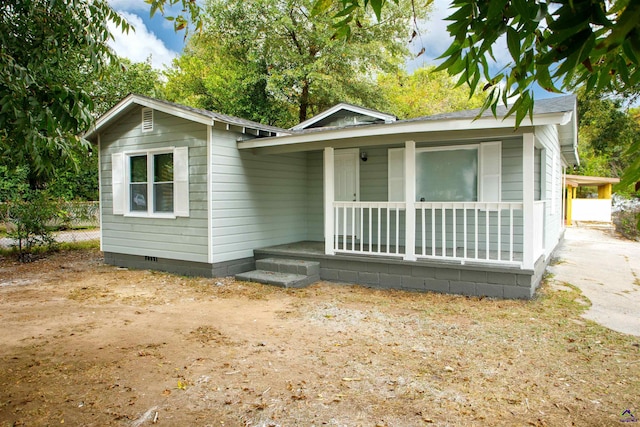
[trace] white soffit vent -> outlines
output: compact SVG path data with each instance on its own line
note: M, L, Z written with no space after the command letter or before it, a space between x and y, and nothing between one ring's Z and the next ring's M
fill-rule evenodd
M153 130L153 109L149 108L143 108L142 111L142 132L148 132Z

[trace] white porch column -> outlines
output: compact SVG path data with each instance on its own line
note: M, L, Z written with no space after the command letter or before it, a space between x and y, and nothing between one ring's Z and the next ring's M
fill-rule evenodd
M330 255L334 255L334 232L335 228L334 221L334 214L333 205L335 197L334 170L334 150L331 146L324 149L323 174L324 200L324 228L325 250L325 254Z
M534 181L535 137L533 133L525 133L523 136L523 166L522 170L523 178L523 269L534 269Z
M405 251L404 260L413 261L417 259L415 255L415 224L416 220L415 201L416 172L415 147L415 141L405 141L405 154L404 164L405 175L404 177L405 183Z

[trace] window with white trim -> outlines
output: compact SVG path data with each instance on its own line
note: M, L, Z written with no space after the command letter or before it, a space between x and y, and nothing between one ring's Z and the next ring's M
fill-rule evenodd
M173 213L173 194L174 190L173 175L173 152L168 153L146 154L139 154L128 156L129 170L129 211L134 212L145 212L149 214L162 213Z
M416 201L438 202L449 201L473 201L496 202L501 200L501 141L493 141L479 144L443 147L417 148L416 153ZM389 166L388 197L389 201L404 201L404 148L399 148L389 149Z
M113 213L134 216L163 217L189 216L188 157L188 147L171 148L166 149L112 154Z

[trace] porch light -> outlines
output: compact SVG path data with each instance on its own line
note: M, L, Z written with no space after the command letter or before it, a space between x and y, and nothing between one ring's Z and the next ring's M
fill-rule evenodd
M365 152L361 152L360 155L360 159L364 162L366 162L368 159L367 153Z

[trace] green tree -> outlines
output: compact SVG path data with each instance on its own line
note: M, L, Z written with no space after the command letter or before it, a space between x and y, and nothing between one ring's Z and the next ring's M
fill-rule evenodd
M625 110L622 98L595 96L582 89L578 95L579 137L579 153L581 161L579 172L585 175L608 176L620 177L625 169L627 169L637 155L630 150L635 141L640 140L640 124L629 111ZM617 191L628 192L633 192L633 188L627 185L623 188L619 186Z
M150 58L145 62L134 63L125 58L119 58L118 62L111 63L99 74L95 72L88 76L80 76L86 81L92 82L86 88L94 103L92 115L96 118L103 114L129 94L133 93L158 98L164 98L164 83L160 72L152 68Z
M458 83L468 85L472 94L481 89L488 94L482 109L491 108L493 112L500 102L506 105L509 98L517 97L508 114L515 114L518 124L533 112L534 98L533 91L536 84L550 92L573 91L582 86L591 94L618 93L630 99L638 99L640 86L640 2L627 0L540 0L536 1L516 0L452 0L453 13L446 19L451 22L447 28L454 41L442 55L443 62L438 68L458 78ZM384 1L374 0L316 0L314 14L326 13L338 5L341 11L335 14L337 33L348 37L352 27L359 25L357 16L369 7L381 20L389 5L405 3L401 0ZM635 157L626 170L620 185L624 187L640 179L640 141L634 141L627 154ZM502 36L506 41L512 62L497 70L492 61L494 47Z
M271 95L267 90L267 68L264 61L249 61L240 51L239 46L231 51L226 49L207 34L201 33L192 36L182 55L174 60L172 68L166 72L165 96L169 100L191 106L221 112L272 125L290 124L294 120L294 111L291 106Z
M602 0L542 0L538 1L512 0L454 0L450 7L455 11L446 19L452 23L446 28L454 40L441 57L444 61L438 68L458 77L460 83L467 83L473 94L482 80L488 82L482 89L491 92L484 107L494 108L501 100L505 105L510 97L518 97L511 110L519 121L532 112L534 82L549 91L572 90L584 84L590 93L618 92L637 97L640 77L640 2L625 0L608 1ZM383 9L404 2L400 0L388 2L377 0L316 0L314 13L325 13L338 4L341 10L336 16L338 33L350 34L350 28L358 23L357 17L362 9L371 8L380 20L383 16ZM494 48L501 37L505 37L512 62L496 72L491 61Z
M477 94L470 98L467 90L456 85L456 81L445 73L434 72L435 66L416 69L411 75L403 71L392 74L379 74L377 84L381 95L389 105L383 109L402 119L406 119L446 112L477 108L483 104L483 98Z
M284 110L295 110L295 117L283 118L264 113L272 123L287 126L306 119L340 101L352 102L375 108L379 102L373 81L376 73L397 71L408 53L406 46L410 26L411 8L391 7L388 18L376 24L365 13L361 18L365 30L354 33L350 43L334 37L333 21L329 15L311 17L312 0L249 0L238 2L210 0L202 17L204 24L201 36L194 37L186 59L178 60L179 71L169 75L169 92L175 93L177 75L196 90L198 102L219 105L216 109L222 112L230 112L234 103L243 105L242 96L229 96L240 92L257 94L258 111L267 111L266 105L290 106ZM247 112L253 109L242 106ZM214 70L207 74L202 70Z
M83 84L67 78L78 64L84 64L91 69L100 72L109 62L118 62L106 43L111 36L108 27L110 23L125 31L130 28L126 21L110 8L106 0L9 0L0 3L0 161L4 165L14 169L19 166L28 166L30 173L29 180L32 187L40 187L47 177L52 176L60 161L73 161L86 147L86 143L77 136L92 124L93 103Z

